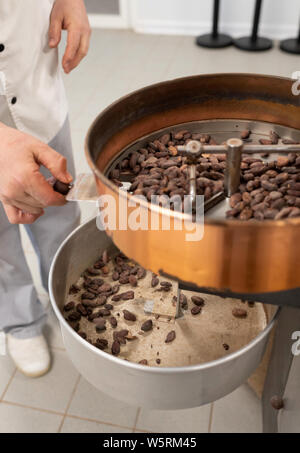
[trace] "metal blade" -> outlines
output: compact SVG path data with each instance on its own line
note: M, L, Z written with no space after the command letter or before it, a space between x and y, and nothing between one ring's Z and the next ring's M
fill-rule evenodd
M82 173L77 176L76 180L73 185L66 197L66 201L85 201L96 202L99 197L95 183L95 179L93 174L86 174Z

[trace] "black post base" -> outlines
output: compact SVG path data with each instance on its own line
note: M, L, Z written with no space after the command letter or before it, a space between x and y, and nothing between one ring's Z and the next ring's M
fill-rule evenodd
M285 52L295 54L300 54L300 41L297 39L287 39L280 42L280 49Z
M265 51L270 49L273 47L273 43L270 39L261 37L256 37L258 38L254 41L249 37L243 37L241 38L235 39L233 43L238 49L252 52Z
M196 38L196 44L199 46L209 48L223 48L232 45L232 39L229 35L221 34L217 34L215 37L214 35L210 33L210 34L201 35Z

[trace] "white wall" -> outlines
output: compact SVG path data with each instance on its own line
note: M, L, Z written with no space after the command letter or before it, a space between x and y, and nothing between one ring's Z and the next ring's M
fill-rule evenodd
M212 12L213 0L127 0L131 11L131 23L134 30L138 32L153 33L180 34L188 34L197 35L209 30L212 18ZM298 27L300 12L300 0L264 0L262 10L261 19L260 34L273 38L279 38L296 35ZM249 35L254 11L255 0L221 0L220 23L220 30L230 33L234 36Z

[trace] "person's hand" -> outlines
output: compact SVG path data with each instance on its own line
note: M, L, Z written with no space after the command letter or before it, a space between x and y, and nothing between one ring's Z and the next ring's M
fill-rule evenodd
M65 73L68 73L74 69L87 54L88 50L91 31L85 7L83 0L56 0L54 3L50 18L49 37L49 46L52 48L57 47L61 39L61 30L67 30L68 33L66 49L63 57L62 64Z
M17 224L28 224L32 223L44 213L44 208L48 206L59 206L65 204L65 198L60 194L54 191L52 187L46 180L39 170L41 165L47 168L55 178L65 183L70 183L73 177L67 172L66 165L66 159L61 155L45 144L31 136L12 128L7 127L0 123L0 198L10 223Z

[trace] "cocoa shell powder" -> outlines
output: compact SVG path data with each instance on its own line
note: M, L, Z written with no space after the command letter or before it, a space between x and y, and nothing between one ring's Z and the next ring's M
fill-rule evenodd
M221 357L239 349L250 341L266 327L266 314L260 303L246 305L237 300L219 298L215 296L186 291L181 292L180 301L182 316L175 320L171 316L162 314L165 305L175 310L177 301L177 284L173 281L153 275L119 253L113 256L106 255L105 274L100 278L96 275L87 275L85 271L76 283L76 293L72 288L66 299L63 314L74 330L83 339L93 345L98 352L112 354L120 359L151 366L183 366L204 363ZM145 313L142 297L151 300L161 308L158 314ZM131 283L121 284L120 279L132 275L137 276L137 286L132 287ZM92 289L98 294L95 298L89 299L82 298ZM95 264L103 269L103 260L102 255ZM153 288L151 282L154 277L160 281ZM241 316L241 310L247 311L247 317ZM114 295L113 288L117 285L118 293ZM234 314L239 313L238 318Z

